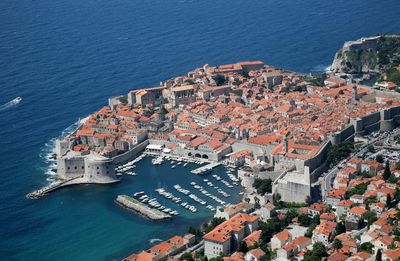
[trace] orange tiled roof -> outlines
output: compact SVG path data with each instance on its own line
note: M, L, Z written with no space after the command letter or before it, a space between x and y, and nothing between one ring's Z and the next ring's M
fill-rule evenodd
M255 216L250 215L243 213L238 213L233 217L217 226L211 231L202 237L205 239L220 242L224 242L228 240L230 240L232 231L239 231L243 229L244 227L246 222L253 222L259 219Z

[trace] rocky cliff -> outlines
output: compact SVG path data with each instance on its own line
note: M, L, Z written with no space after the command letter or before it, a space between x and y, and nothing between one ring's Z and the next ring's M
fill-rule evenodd
M400 61L400 35L382 35L380 36L368 37L359 39L355 41L346 42L342 48L336 53L334 60L331 66L331 71L338 73L348 73L352 74L363 73L380 73L390 68L393 63Z

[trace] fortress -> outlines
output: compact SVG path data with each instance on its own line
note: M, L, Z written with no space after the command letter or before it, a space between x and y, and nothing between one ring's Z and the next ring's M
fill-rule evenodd
M144 150L156 153L172 154L178 157L194 158L241 167L246 166L248 171L241 172L242 183L249 187L255 178L274 177L273 192L279 193L284 201L303 202L310 194L310 184L316 181L326 168L326 161L329 148L344 141L379 130L391 130L400 125L400 103L398 94L382 92L334 78L327 79L324 87L312 85L307 76L268 66L258 60L214 67L208 65L191 71L187 75L173 78L156 87L130 91L127 95L109 98L109 104L87 118L74 133L58 141L56 147L58 176L63 179L79 178L83 183L116 183L115 167L131 160Z

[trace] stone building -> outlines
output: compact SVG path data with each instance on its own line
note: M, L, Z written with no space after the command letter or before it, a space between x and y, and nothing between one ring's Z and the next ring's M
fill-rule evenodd
M205 255L208 259L220 256L222 254L229 254L235 251L239 248L241 241L247 236L258 228L258 218L254 216L243 213L239 213L234 216L228 220L222 223L216 227L210 232L203 236L204 242Z

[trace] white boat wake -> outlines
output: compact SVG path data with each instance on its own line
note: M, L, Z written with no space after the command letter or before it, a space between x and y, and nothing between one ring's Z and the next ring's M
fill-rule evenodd
M311 70L311 72L325 73L329 73L330 71L330 67L332 66L328 65L330 66L322 65L318 65L314 67Z
M153 238L155 239L151 239L148 241L152 244L156 243L157 242L162 242L162 240L157 238Z
M15 106L21 102L22 100L22 98L20 97L16 97L16 98L0 106L0 112L8 109Z

